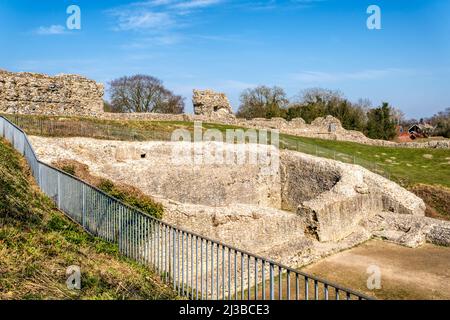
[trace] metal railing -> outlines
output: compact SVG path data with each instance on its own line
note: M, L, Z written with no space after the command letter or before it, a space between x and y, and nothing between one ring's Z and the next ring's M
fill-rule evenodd
M49 165L39 161L26 134L18 127L5 118L0 116L0 134L8 140L26 159L31 168L33 175L42 191L55 202L58 208L92 235L113 243L117 243L120 253L150 267L168 284L171 284L178 294L192 299L263 300L285 299L289 300L328 299L372 299L365 295L325 280L282 265L270 260L163 222L123 203L75 177Z

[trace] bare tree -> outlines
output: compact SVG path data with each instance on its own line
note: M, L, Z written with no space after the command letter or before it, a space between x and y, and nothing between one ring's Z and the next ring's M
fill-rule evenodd
M340 101L345 100L345 98L342 92L338 91L321 88L310 88L302 91L298 97L297 103L304 104L323 104L325 105L330 103L335 104Z
M396 123L394 124L399 125L403 123L405 119L405 113L399 109L397 108L391 108L391 112L392 120Z
M241 93L240 100L241 103L237 114L239 117L250 118L267 118L278 117L282 115L284 109L289 103L285 92L282 88L275 86L271 88L266 86L259 86L255 88L248 89Z
M130 113L128 112L169 113L179 114L184 112L184 100L181 96L175 95L163 86L162 81L151 76L145 75L136 75L129 77L125 76L114 80L109 83L111 98L111 110L114 112L119 112Z

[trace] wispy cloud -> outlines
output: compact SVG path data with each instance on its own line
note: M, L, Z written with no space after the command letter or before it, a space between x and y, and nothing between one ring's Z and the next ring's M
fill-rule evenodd
M174 24L174 22L170 15L166 13L162 12L154 12L149 11L145 12L130 13L122 12L116 14L118 19L118 23L117 30L125 31L128 30L157 29L164 29Z
M305 71L293 74L291 76L292 79L298 81L306 83L329 83L352 80L358 81L369 80L375 80L388 77L397 76L401 76L410 75L414 71L405 69L391 68L384 69L377 69L365 70L350 72L335 72L309 71Z
M176 3L171 6L174 9L191 9L208 7L209 6L218 4L222 2L222 0L192 0L190 1L183 1Z
M244 1L237 1L234 5L236 7L244 8L252 10L267 10L282 9L282 8L290 10L297 8L300 9L308 8L320 3L328 0L298 0L278 1L276 0Z
M41 26L33 31L35 32L33 33L40 35L60 35L65 34L67 33L66 28L62 25L52 25L50 26Z
M187 17L202 9L216 5L224 1L222 0L191 0L187 1L171 0L150 0L152 1L136 2L127 5L114 8L107 11L111 16L116 18L116 25L114 29L117 31L154 31L167 30L182 27L188 25Z

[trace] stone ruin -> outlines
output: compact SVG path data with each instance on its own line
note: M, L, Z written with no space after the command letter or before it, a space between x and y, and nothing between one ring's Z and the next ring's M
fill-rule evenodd
M95 115L103 112L103 101L104 89L103 85L78 75L58 75L53 77L41 74L21 72L16 73L0 70L0 112L9 113L34 114L55 115Z
M233 112L229 101L227 97L224 93L218 93L212 90L193 90L193 103L194 111L195 115L199 115L204 116L215 118L220 118L233 117Z
M17 73L0 70L0 113L66 116L90 116L107 120L136 120L159 121L200 121L211 122L257 129L277 129L282 133L293 135L332 140L348 141L371 145L397 147L420 148L450 148L450 139L421 142L398 143L389 141L369 139L362 132L344 129L339 120L331 116L316 119L310 124L306 124L304 120L299 118L288 121L282 118L262 119L257 118L249 120L237 118L234 115L227 96L223 93L218 93L212 90L193 90L193 97L194 115L188 114L134 113L108 113L103 110L104 85L78 75L60 75L52 77L42 74L21 72Z
M269 145L267 152L279 153L279 160L274 168L272 163L261 162L207 163L173 162L173 150L184 155L215 154L229 151L235 156L236 145L216 142L205 142L197 143L156 141L136 142L110 141L85 138L57 138L29 137L40 159L50 164L63 160L76 161L87 165L91 174L119 183L125 183L138 188L164 206L164 221L174 225L272 259L293 267L304 265L328 255L357 245L373 237L381 238L409 247L416 247L428 242L441 245L450 246L450 223L424 217L425 205L423 200L391 181L361 167L287 150L279 150ZM259 150L248 148L246 158Z

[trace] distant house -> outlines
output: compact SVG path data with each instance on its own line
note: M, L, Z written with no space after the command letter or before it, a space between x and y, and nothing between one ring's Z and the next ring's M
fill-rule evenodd
M435 128L431 125L426 123L418 123L420 124L415 124L408 129L408 132L413 140L416 138L427 138L431 135Z
M405 130L405 128L399 125L396 127L397 131L397 140L400 142L410 142L418 138L428 138L433 132L435 128L431 125L426 123L420 122L422 123L415 124L411 126L408 130Z

